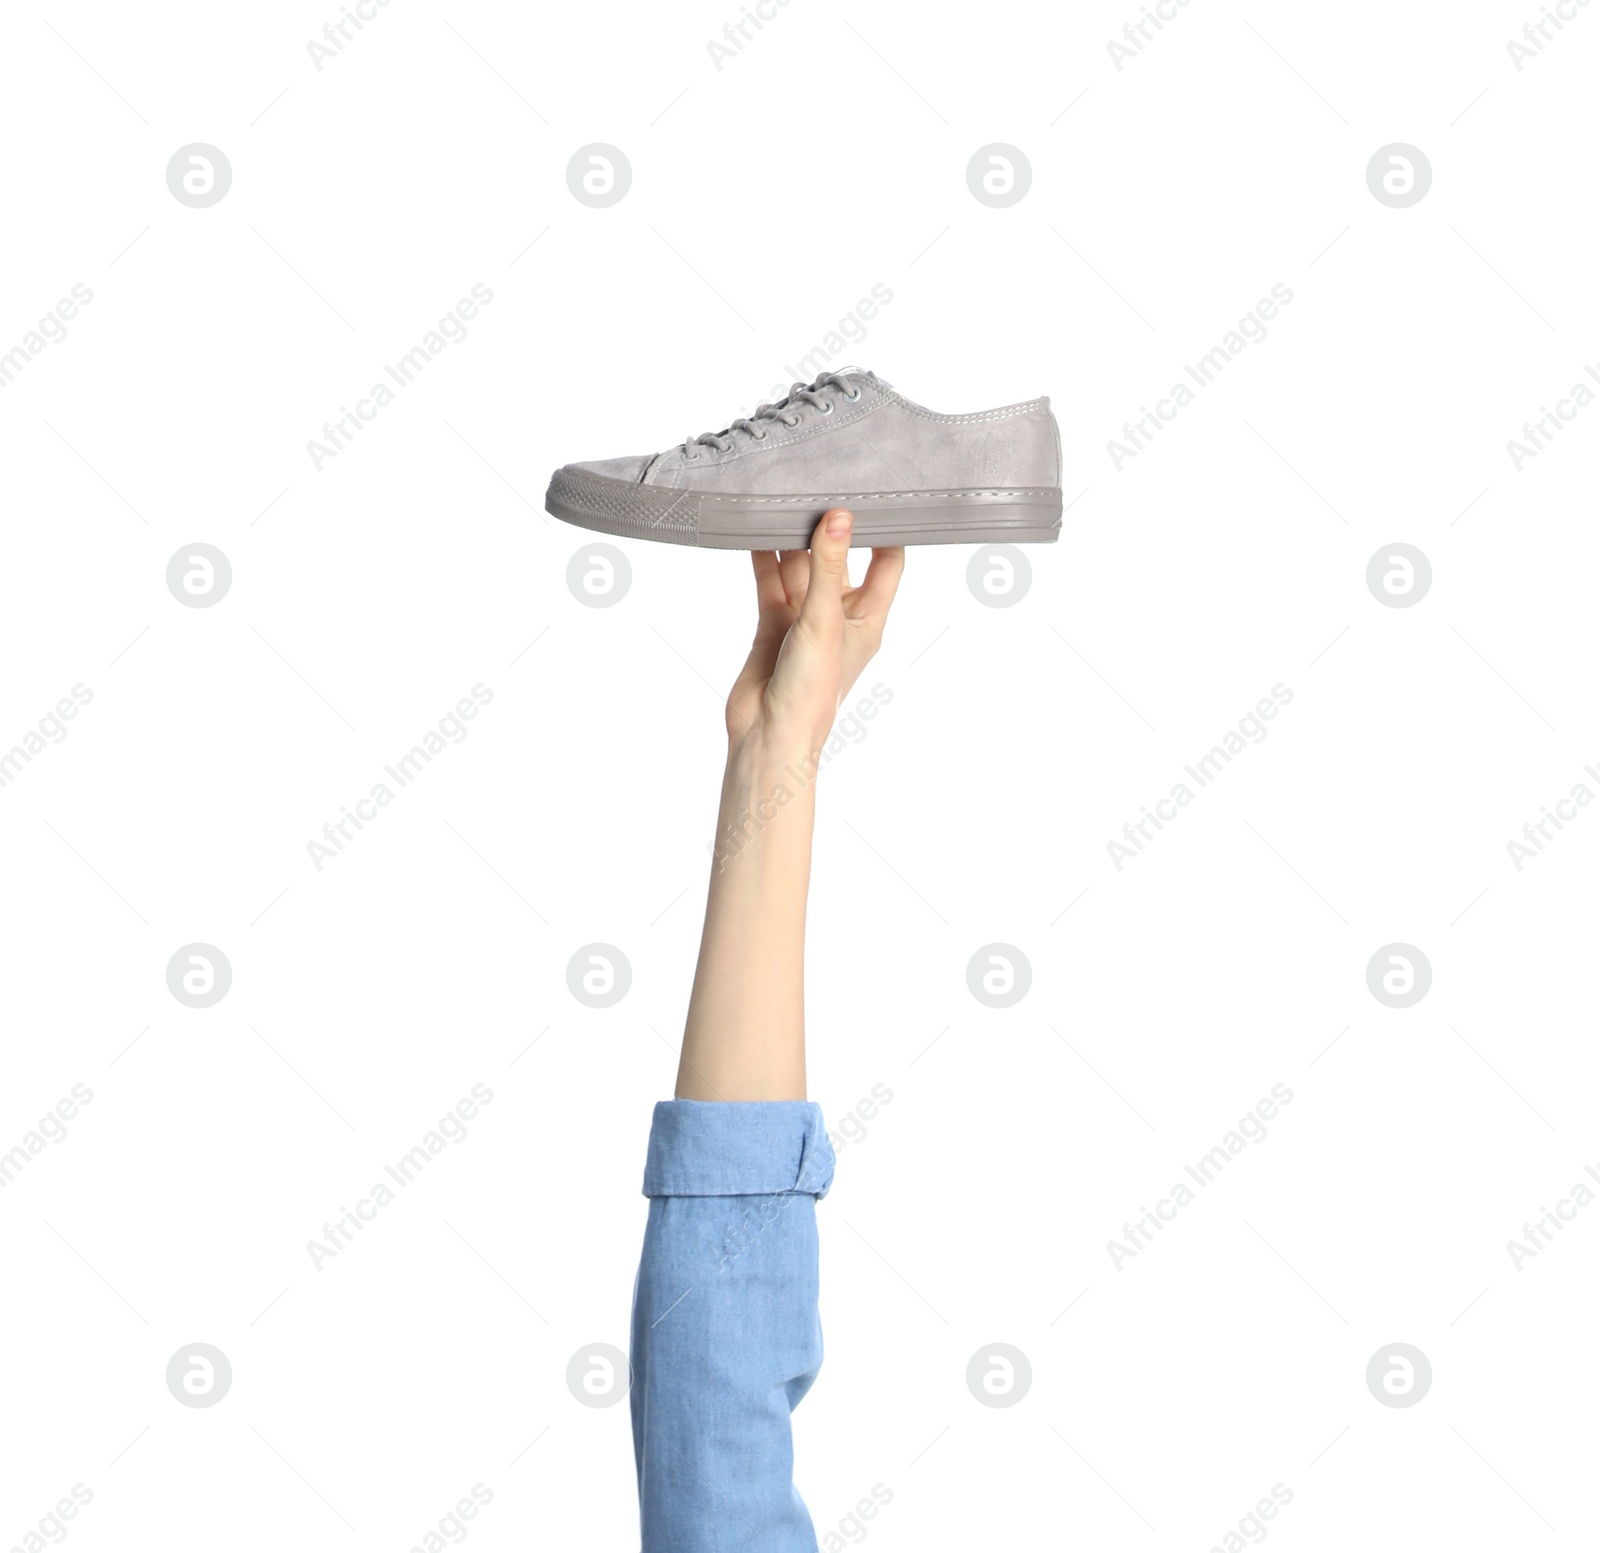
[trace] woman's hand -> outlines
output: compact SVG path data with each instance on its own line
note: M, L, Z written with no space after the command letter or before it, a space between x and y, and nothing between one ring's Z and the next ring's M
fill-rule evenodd
M880 645L888 613L904 567L904 548L877 549L859 587L850 588L847 562L853 514L833 508L818 522L809 551L752 553L760 618L750 655L727 701L727 729L731 743L783 757L814 756L826 741L841 702Z
M679 1099L710 1101L792 1100L805 1098L804 1021L804 928L815 806L814 775L839 705L877 649L904 564L903 549L877 549L860 588L849 588L846 563L853 515L837 508L823 515L808 551L753 555L760 617L750 656L727 702L729 757L723 783L701 949L686 1024L676 1092Z

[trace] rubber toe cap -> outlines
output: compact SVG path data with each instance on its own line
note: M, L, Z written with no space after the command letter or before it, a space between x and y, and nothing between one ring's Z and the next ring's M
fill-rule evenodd
M637 484L641 482L645 472L655 455L614 458L570 464L566 468L586 474Z

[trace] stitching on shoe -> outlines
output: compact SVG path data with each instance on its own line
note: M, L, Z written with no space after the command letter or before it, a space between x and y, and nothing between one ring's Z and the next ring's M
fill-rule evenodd
M778 496L701 493L700 500L705 503L746 505L813 505L830 502L864 502L876 500L915 498L953 499L985 496L1002 497L1059 497L1060 488L998 488L963 491L919 491L830 493L810 495Z
M906 399L895 391L886 389L885 395L899 404L906 411L922 418L945 424L977 423L1014 417L1042 411L1048 412L1048 400L1044 398L986 411L958 415L935 412Z

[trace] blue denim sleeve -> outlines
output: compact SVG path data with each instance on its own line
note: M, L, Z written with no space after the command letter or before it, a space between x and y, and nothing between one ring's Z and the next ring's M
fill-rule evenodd
M834 1158L820 1110L813 1102L670 1102L656 1105L645 1172L649 1214L633 1306L631 1410L640 1501L643 1553L815 1553L817 1545L809 1514L794 1485L790 1413L810 1388L822 1361L815 1204L832 1182Z

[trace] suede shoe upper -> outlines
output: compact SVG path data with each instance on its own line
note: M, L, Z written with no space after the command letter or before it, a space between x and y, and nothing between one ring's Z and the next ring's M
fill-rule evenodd
M719 432L703 434L653 457L610 459L568 466L583 472L665 489L757 494L825 493L843 498L856 493L986 488L1058 488L1061 464L1059 436L1047 397L970 414L939 414L909 400L868 370L846 368L821 375L810 385L796 383L784 399L737 420Z

